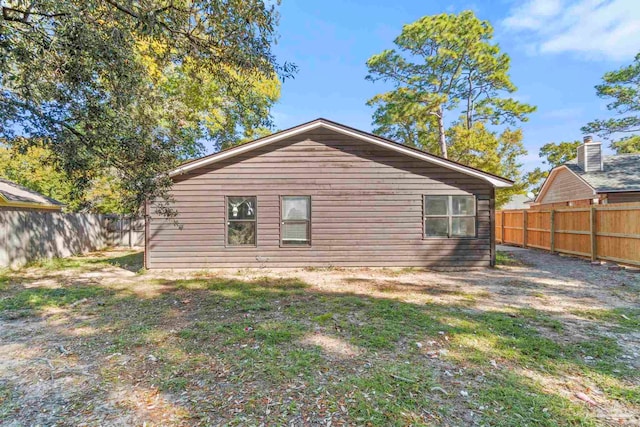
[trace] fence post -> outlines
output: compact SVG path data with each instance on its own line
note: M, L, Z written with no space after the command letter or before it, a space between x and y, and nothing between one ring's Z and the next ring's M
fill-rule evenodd
M527 209L523 210L523 222L522 220L523 226L523 245L522 243L523 248L527 248L527 238L528 238L527 234L528 234L527 230L528 224L528 214Z
M590 228L591 250L591 260L596 262L597 258L597 217L596 206L592 204L590 211Z
M550 215L550 252L554 254L555 244L555 235L554 237L555 230L555 210L551 208Z
M501 242L502 244L506 244L505 233L505 211L502 211L501 233Z

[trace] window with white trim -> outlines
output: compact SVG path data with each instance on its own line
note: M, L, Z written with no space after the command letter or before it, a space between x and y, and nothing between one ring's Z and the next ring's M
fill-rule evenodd
M459 237L476 237L476 200L475 196L460 195L461 196L447 195L424 195L424 237L440 237L444 238Z
M226 196L227 230L227 246L255 246L257 241L257 198L254 196Z
M281 196L281 244L284 246L309 246L311 241L311 198L308 196Z

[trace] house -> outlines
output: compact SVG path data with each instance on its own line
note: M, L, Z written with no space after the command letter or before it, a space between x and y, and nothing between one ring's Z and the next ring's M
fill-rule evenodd
M577 157L571 161L555 168L550 172L535 200L534 207L538 208L568 206L582 206L597 204L640 202L640 154L603 155L601 142L593 142L591 137L585 137L584 142L577 148Z
M14 210L25 211L60 211L64 206L62 203L8 180L0 179L0 211Z
M147 204L145 265L152 269L238 267L377 266L449 267L460 268L483 267L494 264L494 189L512 186L512 181L325 119L318 119L263 138L186 163L171 172L173 207L177 212L176 218L165 218L155 212L154 203Z

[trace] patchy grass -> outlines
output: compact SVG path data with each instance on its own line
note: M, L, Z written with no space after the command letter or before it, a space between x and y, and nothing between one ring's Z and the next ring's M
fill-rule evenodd
M28 288L15 292L10 295L0 299L0 311L11 310L30 310L57 307L62 307L83 299L92 298L105 295L107 293L104 288L93 286L79 286L77 287L55 288Z
M543 386L535 382L510 373L492 379L488 388L478 396L483 405L483 419L494 425L509 427L519 427L525 425L545 426L554 427L560 425L583 426L594 426L598 425L595 419L589 415L589 411L583 406L563 398L545 393Z
M27 309L35 322L48 307L59 309L54 323L43 323L38 334L16 332L15 345L22 345L25 339L35 348L46 352L33 354L20 375L33 375L27 382L52 385L36 406L16 412L19 386L10 384L0 375L0 424L52 424L60 417L70 424L81 424L92 413L104 424L117 424L125 414L129 424L285 425L304 420L317 424L386 426L399 425L593 426L615 422L565 391L576 386L604 405L617 405L629 414L640 414L640 403L637 372L631 372L621 344L610 335L621 326L638 333L637 310L575 311L575 315L598 323L603 328L577 340L565 318L555 313L530 307L469 305L470 300L490 300L495 295L484 289L473 294L442 286L439 293L452 302L430 302L430 293L418 293L422 300L405 301L402 290L381 290L378 282L358 286L359 294L322 289L296 278L267 275L255 278L199 272L187 278L155 278L135 275L135 285L67 285L62 278L58 287L26 287L10 272L0 299L0 312ZM63 261L61 269L81 274L78 269L109 265L133 265L130 257ZM70 376L76 363L97 377ZM65 378L74 378L74 387L61 398ZM73 354L60 356L54 348L62 345ZM591 386L601 394L590 393Z
M571 314L591 320L613 323L617 324L622 330L636 330L640 329L640 309L632 308L615 308L613 309L599 309L577 310L572 310Z
M108 257L100 257L95 254L91 254L91 256L81 256L65 258L56 258L36 260L26 265L23 269L34 268L46 271L57 271L69 269L98 269L110 266L114 266L136 272L143 271L143 252L130 251L124 255Z
M525 264L511 255L510 253L502 251L496 251L496 266L521 266Z

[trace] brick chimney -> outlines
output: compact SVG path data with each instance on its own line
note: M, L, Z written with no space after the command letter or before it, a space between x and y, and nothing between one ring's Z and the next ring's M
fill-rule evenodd
M582 143L577 149L577 161L580 168L586 172L602 171L603 169L602 147L601 142L593 142L593 138L590 136L585 136Z

